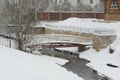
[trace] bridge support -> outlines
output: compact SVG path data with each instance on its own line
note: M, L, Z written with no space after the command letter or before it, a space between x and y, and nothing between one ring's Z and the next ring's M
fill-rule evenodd
M99 41L96 35L93 35L93 45L95 50L98 51L100 50L99 45Z

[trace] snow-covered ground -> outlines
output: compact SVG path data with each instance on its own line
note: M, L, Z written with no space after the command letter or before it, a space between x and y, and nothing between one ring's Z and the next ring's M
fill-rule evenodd
M49 58L51 57L37 56L28 54L18 51L9 49L4 47L0 47L0 80L83 80L76 75L70 72L67 72L66 70L62 68L58 65L57 64L61 63L61 61L55 62L53 61L58 59ZM84 30L89 28L91 33L94 30L99 30L104 31L104 29L109 31L113 30L113 32L115 31L117 33L112 33L111 31L110 35L115 34L117 35L117 39L111 44L108 47L97 52L93 49L92 48L84 52L80 53L80 58L82 58L86 59L90 61L91 62L86 65L96 70L100 74L109 77L114 80L120 80L120 33L119 35L120 29L120 21L108 21L93 19L83 19L75 18L71 18L64 21L57 22L55 23L50 23L53 25L59 25L63 27L65 26L65 27L67 26L72 29L74 28L74 30L79 29L75 27L84 28ZM109 51L109 47L113 48L115 51L114 53L110 54ZM107 66L107 64L112 64L116 66L118 66L118 68ZM45 23L42 27L46 26ZM64 28L65 30L69 28ZM60 30L60 26L58 29ZM38 24L37 27L39 27ZM63 62L62 64L64 64Z
M1 47L0 45L0 80L84 80L82 79L75 74L74 74L71 72L69 72L65 69L58 65L50 59L47 58L47 60L45 57L39 56L28 54L24 52L19 51L12 49L4 47Z
M54 62L59 65L64 65L68 62L70 61L65 59L55 57L44 55L40 55L43 57Z
M92 49L88 49L90 50L84 52L80 54L80 58L86 59L90 61L91 62L86 65L88 66L95 70L100 74L108 77L114 80L120 80L120 54L114 54L116 53L110 54L107 47L106 49L99 51L101 52L96 52L95 50L91 48ZM113 67L107 66L107 64L111 64L117 66L119 67L117 68L118 67Z

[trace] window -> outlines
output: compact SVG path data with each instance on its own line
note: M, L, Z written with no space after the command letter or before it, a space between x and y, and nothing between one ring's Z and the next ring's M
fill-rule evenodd
M118 9L119 5L118 4L115 0L112 0L109 6L110 9Z

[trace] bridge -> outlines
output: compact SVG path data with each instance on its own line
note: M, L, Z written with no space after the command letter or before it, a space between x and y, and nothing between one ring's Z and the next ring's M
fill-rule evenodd
M41 29L42 33L34 36L33 37L32 41L28 44L28 46L32 45L33 46L41 46L43 48L49 48L66 47L81 47L90 46L94 47L96 51L100 51L98 50L106 47L115 40L116 36L115 37L116 33L115 30L111 29L97 29L78 27L72 26L68 26L56 25L46 24L46 27L42 28Z
M84 50L86 46L92 46L93 45L93 41L92 38L88 37L83 37L71 35L56 34L40 34L42 35L38 35L34 36L33 41L32 39L31 43L29 43L30 45L27 46L33 45L31 47L36 47L40 46L39 47L41 46L41 48L56 48L71 47L79 47L79 50L82 51Z
M70 43L83 44L88 44L86 45L90 44L94 43L93 42L92 38L88 37L83 37L71 35L55 34L40 34L42 35L38 35L34 36L34 38L31 43L32 44L44 44L45 43L58 42L56 43L61 42L65 42L63 43L67 42Z

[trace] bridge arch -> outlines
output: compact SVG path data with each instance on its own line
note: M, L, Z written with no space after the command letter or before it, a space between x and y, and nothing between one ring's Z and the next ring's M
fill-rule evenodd
M40 34L42 35L34 36L34 38L28 46L41 46L41 48L53 48L68 47L78 47L79 51L80 51L84 50L86 46L93 46L93 39L89 37L84 37L71 35L57 34Z
M57 45L59 41L59 45L60 45L62 41L62 44L68 43L71 44L69 43L75 44L88 45L92 46L91 45L95 48L96 51L100 51L98 50L104 48L108 46L108 44L112 43L115 39L116 38L115 36L115 32L116 34L115 30L111 29L98 29L86 28L71 26L58 25L48 24L46 22L46 26L43 28L45 29L41 28L42 33L36 36L36 34L30 44L35 45L41 45L46 43L49 44L49 43L53 45Z
M31 42L31 44L39 44L46 43L59 42L63 42L72 43L79 44L92 45L93 43L93 39L89 37L85 37L70 35L56 34L44 34L36 36L34 38Z

